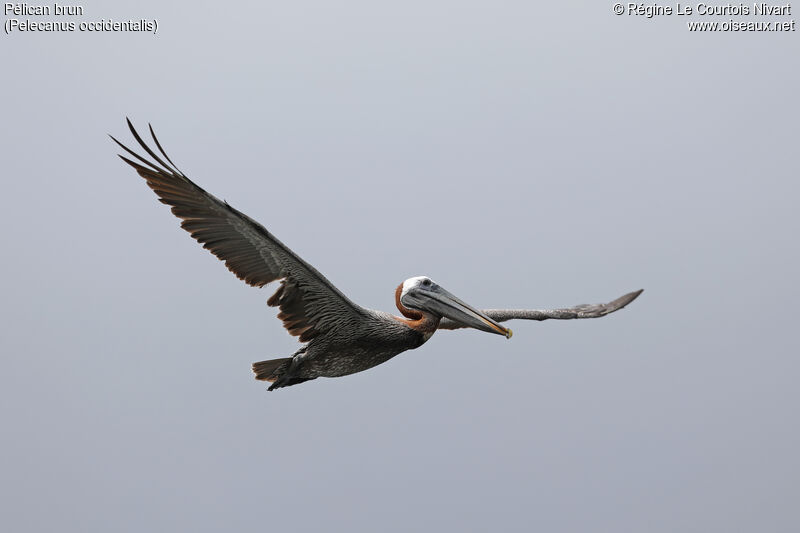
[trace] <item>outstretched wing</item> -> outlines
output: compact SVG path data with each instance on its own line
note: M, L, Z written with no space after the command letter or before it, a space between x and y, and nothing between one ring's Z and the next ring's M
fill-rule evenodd
M572 319L595 318L601 317L621 309L637 298L644 291L642 289L627 294L611 302L603 304L585 304L567 308L549 310L501 309L494 309L482 310L486 315L498 322L514 319L522 319L543 321L549 319ZM466 327L460 324L443 317L437 329L457 329Z
M282 280L276 292L268 301L268 305L280 307L279 317L290 334L297 336L302 343L334 328L353 328L369 317L365 310L353 303L313 267L300 258L258 223L239 211L205 191L194 183L175 166L162 148L150 126L150 133L165 162L142 140L128 119L130 131L141 147L155 162L149 161L132 151L112 136L113 140L136 160L120 155L123 160L132 166L155 192L162 203L172 206L172 212L182 220L181 226L207 249L225 263L229 270L248 284L259 287L276 280Z

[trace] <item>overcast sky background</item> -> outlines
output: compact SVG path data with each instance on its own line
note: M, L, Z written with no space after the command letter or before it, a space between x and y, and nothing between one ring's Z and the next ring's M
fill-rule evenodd
M158 19L159 33L1 35L3 192L2 333L0 528L4 531L393 531L792 532L800 530L797 301L798 243L798 33L689 33L685 17L615 17L611 2L403 2L387 8L375 2L118 2L85 2L82 21ZM131 144L126 115L143 130L150 121L172 160L199 184L259 221L361 305L394 312L393 289L407 277L424 274L477 307L553 307L605 301L642 287L645 294L624 310L600 320L512 323L513 340L475 331L439 332L425 346L357 376L319 380L270 393L250 373L251 362L289 355L299 347L264 302L274 291L247 287L193 241L136 174L119 160L108 132Z

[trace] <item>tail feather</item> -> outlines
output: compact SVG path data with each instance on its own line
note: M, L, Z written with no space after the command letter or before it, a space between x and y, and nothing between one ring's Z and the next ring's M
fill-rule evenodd
M253 371L257 380L267 381L272 383L268 390L289 386L301 383L316 378L306 378L287 375L289 369L293 358L290 357L286 358L282 358L257 362L252 365Z
M253 371L255 374L255 379L265 381L274 382L286 373L293 358L289 357L256 362L252 366Z

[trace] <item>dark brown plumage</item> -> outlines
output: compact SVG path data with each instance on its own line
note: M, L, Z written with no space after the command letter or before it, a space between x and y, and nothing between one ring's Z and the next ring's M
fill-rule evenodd
M128 126L135 140L153 161L146 159L111 137L131 158L120 155L143 178L162 203L169 205L185 230L226 265L239 278L255 288L280 279L280 285L266 303L279 308L278 316L289 333L305 344L293 356L254 363L253 368L257 379L272 382L269 390L292 385L320 377L338 377L371 368L406 350L420 347L438 329L474 328L511 337L511 331L497 323L514 318L541 320L549 318L594 318L616 311L634 300L642 291L630 293L610 303L547 311L537 310L493 310L484 312L474 309L425 277L410 278L396 289L396 305L404 317L396 317L380 311L367 310L353 303L314 268L294 253L257 222L199 187L177 168L167 155L150 127L150 133L160 156L145 143L128 119Z

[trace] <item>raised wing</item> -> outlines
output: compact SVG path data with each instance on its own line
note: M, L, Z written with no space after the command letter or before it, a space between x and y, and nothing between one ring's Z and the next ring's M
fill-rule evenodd
M522 319L543 321L549 319L572 319L595 318L601 317L623 308L638 297L644 291L642 289L626 294L611 302L603 304L585 304L567 308L549 310L501 309L494 309L482 310L486 315L498 322L514 319ZM466 327L444 317L439 324L438 329L457 329Z
M236 276L252 286L260 287L278 279L282 280L276 292L268 301L268 305L280 307L279 317L290 334L297 336L302 343L334 328L355 328L369 316L365 310L352 302L313 267L300 258L258 223L239 211L205 191L194 183L175 166L162 148L150 126L150 132L156 146L167 162L161 159L142 139L128 120L130 130L137 142L156 163L151 162L132 151L112 136L113 140L137 161L119 155L123 160L130 164L155 192L162 203L172 206L172 213L182 219L181 226L208 250L224 262Z

